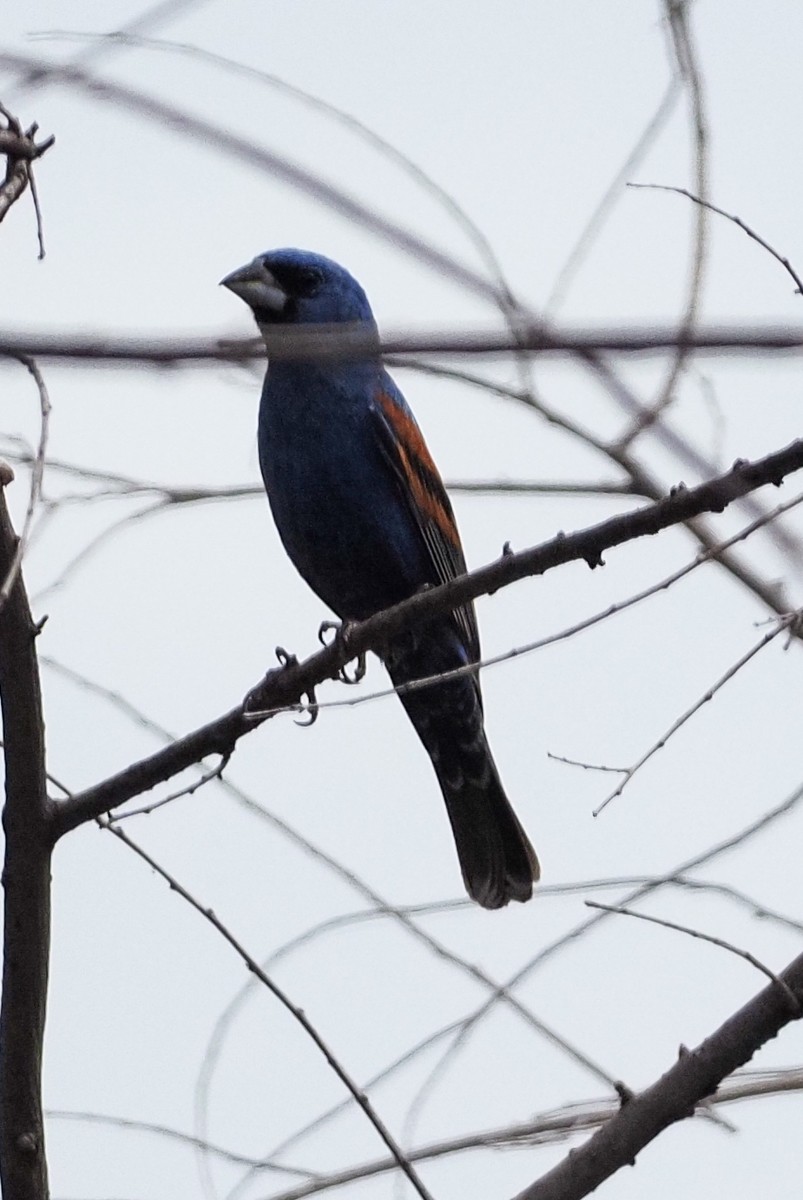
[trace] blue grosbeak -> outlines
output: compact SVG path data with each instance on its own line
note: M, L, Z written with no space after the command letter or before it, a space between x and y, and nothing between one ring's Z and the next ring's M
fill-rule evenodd
M293 563L318 596L344 621L361 620L408 597L425 586L441 584L467 571L451 503L417 424L399 389L374 355L360 360L314 361L271 360L265 380L259 413L258 446L261 472L280 537ZM539 874L538 860L504 792L485 736L481 693L477 674L466 675L399 695L403 705L431 759L444 797L468 894L483 907L494 908L529 899ZM221 281L251 307L259 327L266 332L279 323L297 325L352 322L377 330L364 290L344 268L322 256L294 248L266 252ZM479 662L480 648L474 606L469 604L394 638L381 654L395 686Z

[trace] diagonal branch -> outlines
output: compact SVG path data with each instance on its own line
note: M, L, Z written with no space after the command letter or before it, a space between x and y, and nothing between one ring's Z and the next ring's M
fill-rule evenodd
M295 661L269 672L244 703L164 749L128 767L116 775L60 803L54 811L53 838L108 811L173 776L211 754L229 754L238 740L268 716L297 704L325 679L336 677L343 666L364 652L381 649L388 639L403 630L512 583L572 561L583 560L593 567L601 564L603 551L628 541L653 534L706 512L720 512L735 500L768 483L780 485L786 475L803 468L803 439L752 464L738 459L730 471L694 489L676 488L664 499L567 536L561 533L550 541L516 554L504 554L499 560L440 587L429 589L360 623L350 624L334 642L302 662Z
M624 1102L619 1112L582 1146L573 1150L554 1168L520 1193L515 1200L581 1200L623 1166L631 1164L639 1151L670 1125L693 1114L695 1105L715 1092L722 1080L752 1058L758 1049L801 1013L799 1002L803 994L803 958L801 954L782 972L781 979L798 1001L796 1008L792 1008L787 994L773 982L739 1010L693 1051L681 1049L677 1063L649 1088Z

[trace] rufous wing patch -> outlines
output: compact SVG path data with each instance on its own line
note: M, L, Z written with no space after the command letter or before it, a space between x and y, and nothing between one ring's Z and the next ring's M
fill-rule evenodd
M408 482L413 500L423 516L434 523L441 534L458 553L462 554L461 544L452 509L438 471L418 427L408 414L385 393L380 393L378 398L383 414L395 437L400 466Z

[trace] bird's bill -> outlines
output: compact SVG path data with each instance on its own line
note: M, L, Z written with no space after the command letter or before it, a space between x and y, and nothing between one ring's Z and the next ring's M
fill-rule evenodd
M259 257L249 263L235 270L225 277L219 282L240 298L254 310L267 310L278 314L283 312L287 299L287 295Z

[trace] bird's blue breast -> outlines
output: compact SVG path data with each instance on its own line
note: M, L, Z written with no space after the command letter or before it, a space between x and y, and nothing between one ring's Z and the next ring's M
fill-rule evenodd
M412 594L431 579L431 569L418 528L381 450L372 405L381 369L375 364L350 364L342 366L278 363L268 371L261 400L258 437L260 466L277 529L292 562L319 597L343 619L361 619Z

